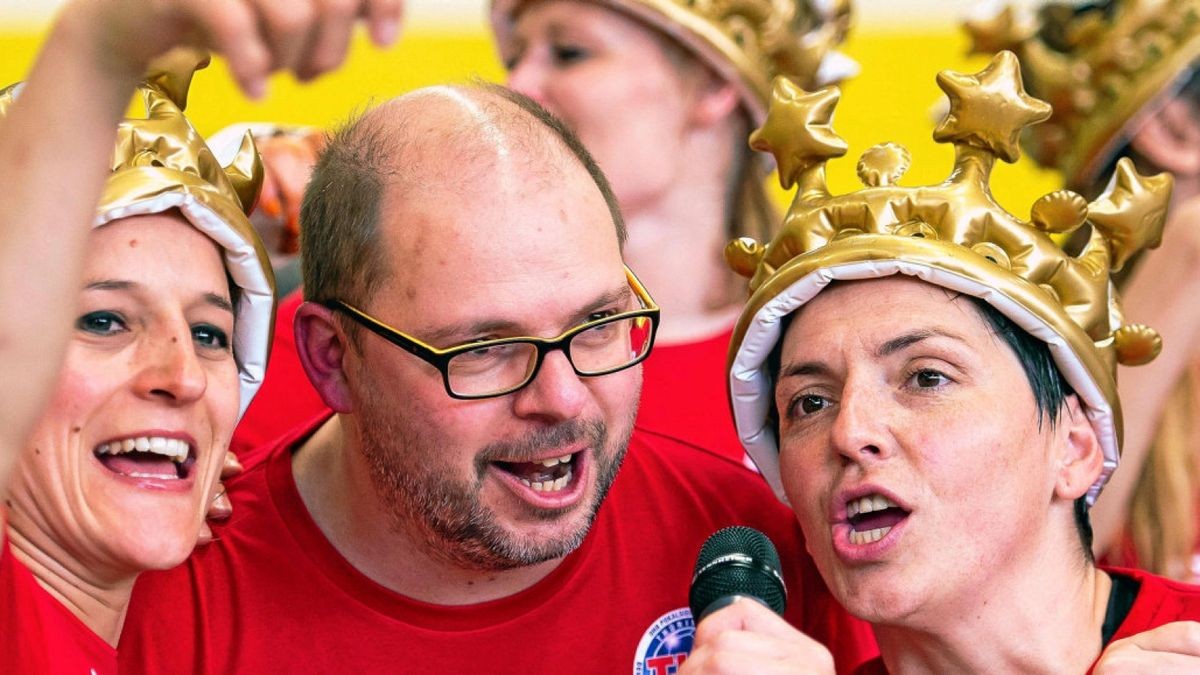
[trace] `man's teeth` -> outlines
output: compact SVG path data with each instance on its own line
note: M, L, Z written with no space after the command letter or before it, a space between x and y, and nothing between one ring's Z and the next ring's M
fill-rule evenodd
M861 532L853 530L849 532L849 540L852 545L863 545L879 541L893 528L889 527L877 528Z
M870 495L858 499L852 500L847 503L847 517L853 517L860 514L864 514L884 510L888 508L899 507L899 505L886 497L881 495Z
M96 455L116 455L135 451L153 453L165 456L176 462L185 462L189 453L189 445L183 440L160 437L139 437L106 443L97 446Z
M566 463L570 462L572 455L568 454L562 456L539 461L538 463L548 468L550 468L562 463Z
M521 483L535 491L544 492L557 491L563 489L571 480L573 473L571 469L568 469L566 474L554 480L534 482L523 478L519 479ZM566 456L568 461L570 456Z

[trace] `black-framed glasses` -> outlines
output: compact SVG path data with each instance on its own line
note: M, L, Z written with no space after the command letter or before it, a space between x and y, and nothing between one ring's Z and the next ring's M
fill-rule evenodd
M480 399L502 396L523 388L535 378L547 354L557 350L563 351L577 374L586 378L609 374L634 366L644 360L650 353L659 321L660 310L636 276L626 267L627 280L643 308L593 320L572 328L554 338L516 337L479 341L442 349L429 345L382 322L350 304L334 299L323 303L327 308L342 312L367 329L435 367L441 372L447 394L456 399Z

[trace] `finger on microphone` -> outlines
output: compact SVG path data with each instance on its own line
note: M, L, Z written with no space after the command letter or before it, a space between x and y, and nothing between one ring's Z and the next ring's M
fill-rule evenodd
M737 597L733 603L710 614L697 625L696 638L698 642L703 638L710 638L731 631L748 631L782 637L790 637L798 632L780 616L760 603L745 597Z
M753 672L758 673L834 673L833 657L825 647L791 626L779 616L759 603L747 598L739 598L730 605L709 615L697 626L692 651L680 673L704 673L709 674Z

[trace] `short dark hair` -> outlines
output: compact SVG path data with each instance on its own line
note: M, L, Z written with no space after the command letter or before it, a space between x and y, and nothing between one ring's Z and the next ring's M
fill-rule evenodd
M391 128L378 122L368 111L356 115L330 136L317 162L304 195L300 214L304 295L307 300L317 302L339 299L362 305L385 276L388 268L378 241L380 211L387 184L399 173L394 158L404 142ZM531 99L499 85L474 82L471 87L510 102L550 129L590 175L608 206L620 245L625 243L626 229L612 189L597 164L575 135L559 120Z
M1031 388L1039 414L1038 425L1044 417L1053 429L1068 398L1076 393L1061 373L1053 359L1047 343L1035 337L1015 324L1012 320L991 305L979 298L968 296L971 303L996 335L1014 352L1024 371ZM1094 563L1094 557L1092 549L1093 534L1085 495L1075 499L1073 507L1074 520L1087 562Z
M381 125L367 122L366 112L359 112L330 136L316 164L303 196L300 213L303 286L305 299L317 302L339 299L360 304L379 282L386 268L377 244L379 215L386 182L394 170L391 160L395 144Z
M1068 398L1076 394L1062 375L1053 359L1047 344L1016 325L1012 320L988 303L974 296L962 296L968 300L988 326L1016 355L1030 385L1038 412L1039 428L1044 418L1053 429ZM1087 562L1094 562L1092 547L1093 534L1085 495L1074 501L1074 520ZM781 365L783 340L797 312L793 312L781 320L780 339L767 359L767 370L777 378ZM769 409L769 419L779 439L779 414L772 405Z

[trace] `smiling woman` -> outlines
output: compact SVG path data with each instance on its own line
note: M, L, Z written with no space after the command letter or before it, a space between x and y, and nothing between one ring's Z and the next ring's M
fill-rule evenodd
M233 427L263 378L274 306L270 264L245 215L253 203L262 177L261 163L249 137L229 165L221 167L183 114L193 72L208 63L207 47L224 51L246 92L259 93L269 69L287 67L307 78L338 63L355 16L352 9L314 11L306 21L303 3L289 3L298 15L263 14L261 4L167 0L152 6L138 0L67 3L26 83L0 90L0 259L0 312L11 318L0 331L0 371L7 373L0 415L0 523L0 673L117 672L115 649L134 581L139 572L181 564L196 545L222 466ZM394 35L399 8L394 0L365 3L381 41ZM139 78L146 116L118 124ZM317 46L297 53L298 39Z
M182 562L195 547L239 412L261 381L273 308L273 291L269 263L244 214L256 191L257 155L249 142L231 167L218 166L180 110L193 69L208 61L202 54L182 50L159 62L142 87L148 117L122 123L112 171L98 208L97 227L89 234L73 330L51 400L27 440L7 486L7 530L0 565L20 564L16 579L34 578L48 594L30 610L20 602L11 603L20 625L36 624L29 613L52 617L41 624L61 625L69 609L91 630L74 636L86 655L81 662L48 662L8 649L14 671L84 665L106 671L135 575L142 570L169 568ZM20 106L23 88L16 86L0 95L0 111ZM56 642L53 631L43 642Z
M79 312L57 388L29 443L42 452L24 454L10 489L12 538L17 551L67 549L74 560L91 570L158 569L179 564L194 547L209 495L217 477L239 409L238 366L233 353L234 313L222 249L177 211L124 218L95 230L90 239ZM261 302L243 307L237 326L247 343L254 344L251 330L263 331L268 321ZM257 295L270 288L262 271L242 265L239 276L257 279ZM261 347L245 355L246 363L262 362ZM70 532L67 540L53 532Z

